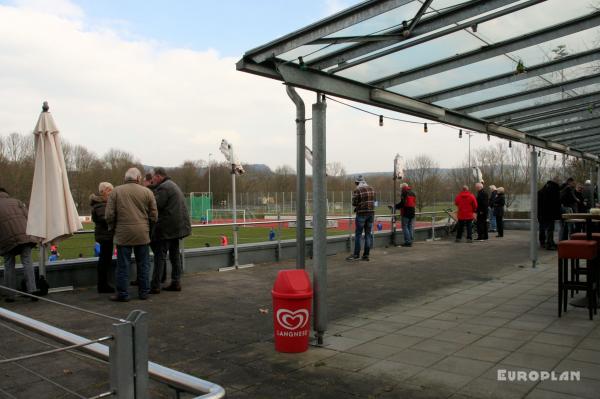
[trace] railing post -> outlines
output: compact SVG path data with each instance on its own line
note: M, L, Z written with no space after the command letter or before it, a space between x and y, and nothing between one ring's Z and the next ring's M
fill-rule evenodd
M278 208L277 219L277 225L278 229L277 238L277 261L279 262L281 259L281 215L279 210Z
M135 399L144 399L148 397L148 383L149 379L148 374L148 333L147 313L139 310L133 310L126 319L133 325L133 344L134 362L135 384Z
M110 375L110 386L115 395L119 399L135 399L134 363L132 342L133 332L132 324L128 322L113 324L114 328L114 340L110 342L109 353Z

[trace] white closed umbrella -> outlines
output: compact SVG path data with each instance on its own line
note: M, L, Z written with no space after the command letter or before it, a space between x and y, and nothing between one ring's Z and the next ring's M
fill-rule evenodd
M44 101L43 110L34 129L35 151L35 165L32 189L29 205L29 213L26 233L37 238L42 244L55 243L70 236L78 230L83 229L71 193L62 148L59 131L49 110L48 104ZM46 270L40 270L40 274L44 275Z

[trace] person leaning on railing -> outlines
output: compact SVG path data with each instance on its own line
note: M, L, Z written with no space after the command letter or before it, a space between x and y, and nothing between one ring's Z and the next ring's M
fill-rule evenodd
M4 188L0 188L0 254L4 259L4 285L9 288L16 289L16 273L15 269L16 255L20 256L23 265L26 283L27 292L31 294L37 294L37 290L34 271L31 254L32 248L36 246L36 242L33 237L26 234L28 210L25 204L18 200L10 197L8 193ZM7 291L5 300L8 302L14 302L14 293Z

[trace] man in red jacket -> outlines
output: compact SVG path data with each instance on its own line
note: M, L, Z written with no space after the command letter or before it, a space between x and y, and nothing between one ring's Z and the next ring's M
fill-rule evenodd
M455 204L457 207L457 212L458 224L457 229L456 242L461 242L463 230L466 224L467 234L467 242L472 243L472 223L474 218L474 214L477 210L477 201L473 194L469 192L468 186L463 186L462 191L457 196L455 200Z

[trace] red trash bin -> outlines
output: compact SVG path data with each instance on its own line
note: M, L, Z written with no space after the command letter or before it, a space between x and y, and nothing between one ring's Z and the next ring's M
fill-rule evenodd
M313 294L309 277L305 270L281 270L278 274L272 290L275 346L275 349L280 352L298 353L306 351L308 347L310 327L310 316L312 304L312 296Z

